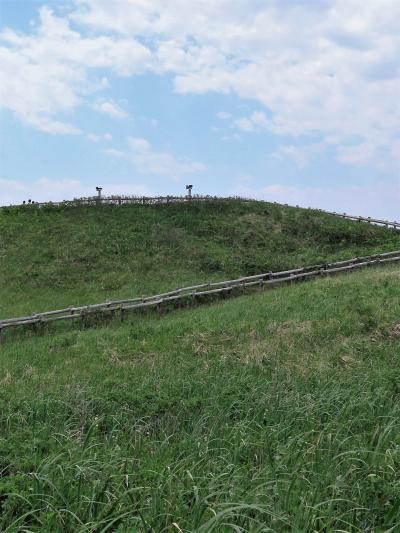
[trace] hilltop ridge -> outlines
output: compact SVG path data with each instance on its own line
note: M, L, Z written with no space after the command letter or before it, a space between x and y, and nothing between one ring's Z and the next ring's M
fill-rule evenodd
M341 259L400 248L400 234L377 226L350 221L325 214L317 210L298 209L265 202L215 201L164 205L78 206L46 206L39 209L14 208L0 211L0 318L72 305L83 305L113 298L140 296L193 283L223 279Z

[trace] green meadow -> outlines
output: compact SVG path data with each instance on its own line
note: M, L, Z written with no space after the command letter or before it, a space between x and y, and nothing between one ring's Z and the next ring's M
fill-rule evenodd
M233 532L400 531L400 267L393 265L263 291L163 313L131 313L123 323L113 320L86 328L82 323L53 326L43 333L19 330L4 336L0 348L0 532ZM89 208L10 209L0 211L0 318L75 304L93 303L114 297L147 294L192 283L400 249L400 234L370 225L347 221L317 212L261 203L221 202L207 204Z

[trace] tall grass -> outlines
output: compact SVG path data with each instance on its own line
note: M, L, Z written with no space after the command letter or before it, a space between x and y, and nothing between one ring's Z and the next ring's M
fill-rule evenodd
M53 335L2 343L0 359L0 531L202 531L397 531L400 527L400 430L399 313L400 291L398 267L371 270L262 293L160 317L149 315L89 330L55 331Z

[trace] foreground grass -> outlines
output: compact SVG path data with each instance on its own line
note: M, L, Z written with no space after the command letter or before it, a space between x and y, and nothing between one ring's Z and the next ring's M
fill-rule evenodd
M129 321L89 330L55 328L52 335L3 342L0 351L0 530L5 531L300 531L397 531L400 526L400 370L400 270L394 267L365 271L225 301L208 307L180 310L163 317L132 315Z
M74 305L85 305L119 297L123 298L150 294L188 284L282 269L400 248L400 234L371 225L344 220L315 211L292 208L260 202L222 201L218 202L148 206L40 208L29 207L0 210L0 319Z

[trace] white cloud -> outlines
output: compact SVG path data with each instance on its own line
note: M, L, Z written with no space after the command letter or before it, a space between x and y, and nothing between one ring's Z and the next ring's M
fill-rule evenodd
M72 179L52 180L44 177L29 183L24 181L0 179L0 186L1 190L0 199L0 204L5 205L21 203L30 199L38 202L43 201L54 201L66 199L71 199L77 196L84 196L90 191L80 181Z
M43 6L40 10L40 21L30 34L16 33L10 29L4 30L0 35L0 72L1 76L0 105L14 113L17 118L26 124L42 131L55 134L64 134L79 133L79 129L64 119L65 115L71 116L75 109L86 102L88 95L107 87L109 83L106 77L97 78L95 71L99 68L107 68L121 76L130 76L145 70L151 64L151 52L134 38L123 38L106 35L85 36L72 28L68 19L55 16L49 8ZM112 105L104 105L104 111L119 117L123 112Z
M80 129L72 124L69 123L51 119L51 118L44 116L32 116L26 115L25 119L28 124L45 133L54 134L59 134L63 135L68 134L72 134L74 135L82 133Z
M276 151L271 154L273 158L274 157L279 159L293 162L297 166L301 168L305 167L310 161L321 153L325 149L325 145L322 143L312 143L305 145L283 145L279 147Z
M301 148L297 146L291 145L286 145L288 146L283 146L279 148L279 150L272 155L281 159L290 160L294 162L297 166L301 167L305 167L308 162L308 157L305 151Z
M248 117L244 117L234 120L234 126L246 132L263 131L269 129L273 129L272 124L268 121L267 116L264 112L260 111L255 111Z
M339 146L337 150L337 160L343 163L361 167L369 164L374 166L383 171L399 174L400 170L400 138L388 141L370 140L357 144Z
M217 113L217 117L222 120L229 120L232 116L232 114L228 112L222 111L221 111Z
M53 65L39 66L30 60L28 56L18 50L0 47L0 63L1 75L0 106L9 109L21 120L27 124L41 131L53 134L71 134L79 133L78 129L68 122L56 119L54 115L71 111L79 102L79 95L70 88L74 85L80 85L83 81L80 72L62 65Z
M128 137L128 150L124 151L115 149L110 149L105 152L112 156L127 159L133 163L139 173L145 174L160 175L171 178L176 180L185 175L203 171L207 168L201 163L187 159L178 159L171 153L167 151L156 151L146 139L140 138Z
M252 122L249 118L243 117L244 118L236 119L234 123L235 126L243 131L248 132L254 131L254 127Z
M66 118L95 91L102 90L108 82L97 78L97 69L107 69L118 76L133 76L146 71L172 75L176 92L201 94L212 91L254 101L264 109L237 120L236 126L245 131L269 131L276 134L295 137L319 134L324 142L334 138L340 161L353 165L373 165L380 169L385 158L384 171L398 171L397 152L400 125L400 33L398 29L400 2L391 0L325 0L280 2L276 0L237 2L230 0L191 2L184 0L132 0L109 2L102 0L75 0L68 16L56 16L47 8L40 8L40 24L29 34L18 34L7 29L2 35L4 45L0 51L0 67L3 71L1 93L2 104L16 114L19 119L41 130L56 133L76 133L77 129ZM349 148L349 141L359 138L358 146Z
M117 103L111 100L99 100L93 105L93 109L103 114L105 114L113 118L123 119L128 117L128 113L121 108Z
M97 182L92 185L87 185L76 179L63 179L59 180L43 177L29 183L17 180L0 179L0 205L20 204L25 200L31 199L36 202L72 200L70 199L97 195L95 189ZM149 196L155 193L145 184L106 184L102 184L104 195L144 195Z
M355 164L378 165L384 154L394 153L395 140L399 133L400 109L397 96L400 92L400 35L397 22L400 18L400 3L392 0L329 0L306 2L257 1L237 2L225 0L194 3L181 0L141 2L105 2L101 0L79 0L80 11L75 16L80 22L100 31L112 31L123 38L140 35L153 40L158 72L172 72L176 91L183 93L202 93L210 91L233 93L242 98L260 102L268 111L268 116L240 118L236 125L244 131L261 131L265 129L277 134L295 137L317 133L324 137L335 137L341 160L353 165L354 158L343 156L342 146L347 146L349 138L360 137L360 149ZM364 146L372 143L378 146L372 158Z
M99 142L101 140L101 136L96 134L90 133L86 135L88 136L87 137L90 141L95 142Z
M107 78L105 77L104 77L100 80L100 84L102 88L106 89L110 87L110 84Z
M110 133L100 134L89 133L87 136L88 140L92 141L93 142L107 141L111 141L112 140L112 136Z
M233 189L231 194L246 197L262 199L269 201L292 205L344 212L354 215L370 216L393 220L398 219L398 207L400 200L400 179L386 183L380 182L371 185L316 187L287 186L280 184L273 184L263 187L250 187L242 184L239 178L237 186Z

